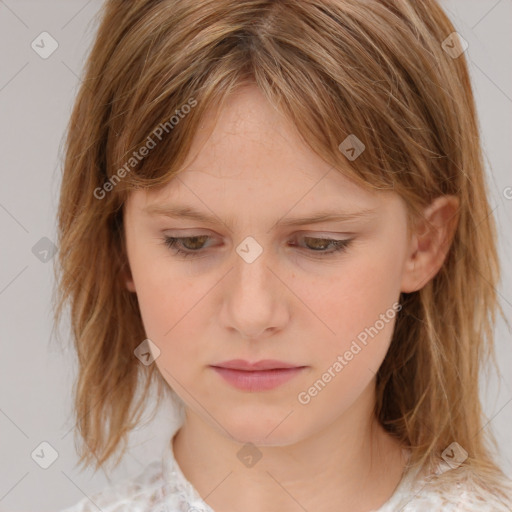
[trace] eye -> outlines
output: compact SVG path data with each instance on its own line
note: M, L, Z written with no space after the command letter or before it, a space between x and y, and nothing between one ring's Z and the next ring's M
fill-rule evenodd
M199 256L204 252L205 244L211 237L204 235L199 235L188 237L175 237L165 236L163 240L164 244L169 248L174 250L174 254L180 257ZM327 238L303 237L303 240L306 241L304 250L314 257L326 257L335 253L343 251L347 248L353 239L342 239L342 240ZM290 244L294 246L297 244Z
M341 251L344 251L348 246L353 239L342 239L342 240L327 238L323 238L305 237L302 239L306 242L305 244L310 253L318 253L314 255L322 257ZM333 249L329 251L325 250L330 247Z
M202 249L205 241L211 237L204 235L198 235L200 236L186 237L181 237L181 238L165 236L164 241L165 245L170 248L175 250L175 254L178 254L185 257L194 255ZM193 247L186 247L187 244L183 244L183 241L192 241L191 246ZM184 251L181 247L185 247Z

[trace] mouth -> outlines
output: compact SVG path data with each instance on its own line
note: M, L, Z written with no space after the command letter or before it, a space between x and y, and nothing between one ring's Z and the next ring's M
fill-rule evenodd
M251 371L253 371L283 369L289 369L303 367L300 365L292 364L277 360L268 359L252 362L240 359L232 359L234 360L225 361L211 366L229 369Z
M211 368L227 382L234 387L241 390L253 392L271 390L285 383L303 371L308 366L300 366L275 360L263 360L252 363L244 360L232 360L210 366Z

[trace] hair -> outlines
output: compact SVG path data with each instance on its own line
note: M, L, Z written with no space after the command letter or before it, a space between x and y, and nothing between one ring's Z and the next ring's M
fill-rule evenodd
M496 442L486 426L479 396L480 365L494 358L493 327L499 306L496 289L499 278L495 222L490 210L477 116L465 55L452 58L441 45L456 29L435 0L204 0L108 0L100 12L101 20L68 126L58 218L59 248L59 297L54 319L60 320L65 304L70 306L72 336L78 359L78 375L74 390L74 413L79 437L87 446L80 452L80 464L102 466L117 450L140 420L151 384L157 384L158 405L169 387L154 365L144 366L134 355L135 348L146 338L135 293L127 291L122 277L127 265L123 231L123 204L133 189L162 187L178 174L206 111L219 113L231 93L247 85L257 85L272 106L293 122L307 145L336 170L367 189L394 191L404 199L411 221L438 196L453 195L459 199L458 224L442 268L418 291L403 294L391 344L377 375L375 415L382 426L411 450L411 463L425 468L455 440L470 454L464 463L491 486L504 475L493 459ZM359 158L349 162L338 146L352 133L366 146ZM156 143L143 158L130 160L149 139ZM165 127L165 144L156 140L156 127Z

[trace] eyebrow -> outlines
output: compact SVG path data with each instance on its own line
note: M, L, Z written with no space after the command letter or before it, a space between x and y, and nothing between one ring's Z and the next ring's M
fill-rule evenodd
M300 218L296 217L290 218L282 218L274 223L274 225L283 226L294 226L327 222L345 222L358 219L374 217L376 214L376 209L363 209L353 212L337 212L330 210L321 211L313 215ZM199 211L189 206L173 205L160 205L154 204L143 209L143 211L151 215L162 215L172 218L193 220L209 224L217 224L222 223L219 217Z

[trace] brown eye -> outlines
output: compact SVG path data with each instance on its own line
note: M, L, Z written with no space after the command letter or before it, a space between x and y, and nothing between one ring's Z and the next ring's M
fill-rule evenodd
M303 240L309 241L313 241L313 243L308 242L306 245L311 249L316 250L324 250L328 248L333 240L326 239L320 238L312 238L308 237Z
M352 239L342 240L337 240L326 238L322 238L304 237L304 240L308 242L305 244L307 249L310 249L310 252L318 252L320 256L323 254L328 255L340 251L344 250L348 246ZM332 250L328 251L328 247L332 247Z
M209 237L204 235L200 236L190 237L180 239L182 244L185 249L192 250L192 251L201 249L206 241ZM184 243L184 241L189 241L192 243Z
M179 255L185 257L192 256L196 256L200 255L205 243L210 237L203 235L198 236L190 237L180 237L182 238L165 236L163 240L164 244L169 248L174 250L176 255ZM185 244L184 241L192 241L192 244Z
M163 242L169 249L173 249L176 256L182 257L207 256L206 251L205 243L212 237L205 235L187 237L164 237ZM338 240L328 238L302 237L306 244L300 245L294 243L291 245L296 245L310 256L321 257L327 257L333 255L338 252L344 251L351 243L352 239Z

